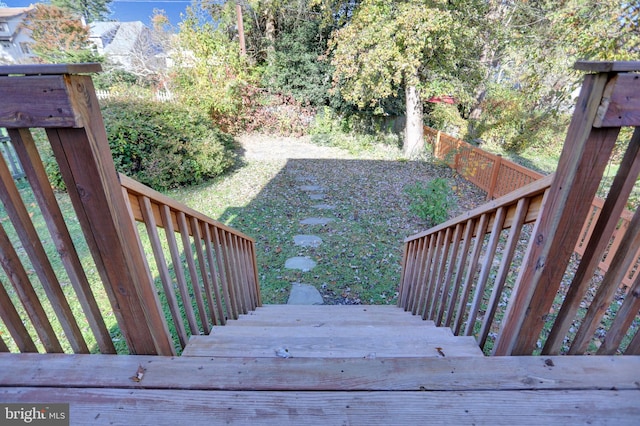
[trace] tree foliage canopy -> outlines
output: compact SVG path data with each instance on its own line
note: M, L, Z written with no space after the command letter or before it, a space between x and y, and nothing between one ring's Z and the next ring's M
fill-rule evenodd
M59 7L69 12L83 17L87 23L106 20L110 14L109 5L113 0L51 0L51 4Z
M42 62L54 63L75 62L89 62L100 61L98 55L93 51L89 42L89 30L87 26L83 25L80 19L61 8L51 5L37 4L33 10L29 11L23 24L25 28L30 31L33 42L30 47Z

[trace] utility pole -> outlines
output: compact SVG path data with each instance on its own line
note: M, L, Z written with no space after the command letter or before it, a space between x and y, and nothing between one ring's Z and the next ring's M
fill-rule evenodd
M239 38L240 48L240 52L242 56L246 56L246 49L244 32L242 10L241 6L238 2L236 5L237 19L237 25Z

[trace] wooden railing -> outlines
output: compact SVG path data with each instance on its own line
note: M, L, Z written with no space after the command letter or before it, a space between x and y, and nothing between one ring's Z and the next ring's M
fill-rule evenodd
M234 319L261 305L256 263L254 240L241 233L179 203L120 173L120 180L133 219L142 223L146 226L138 231L149 243L178 338L183 349L190 335L209 334L212 325L224 325L227 319ZM180 244L176 238L176 234L180 234ZM171 269L175 274L175 280L170 274ZM178 288L179 298L173 288ZM185 327L185 318L189 327Z
M27 180L16 183L6 162L0 157L0 262L4 273L0 273L0 351L40 352L115 353L174 355L185 345L190 334L208 333L211 327L255 308L260 302L253 240L115 172L99 107L90 76L81 74L100 71L99 64L0 66L0 127L6 127ZM37 146L50 146L67 189L68 198L55 195ZM175 239L180 234L181 248Z
M516 259L516 254L522 252L531 232L529 224L538 219L544 196L549 189L553 176L548 176L527 186L420 234L414 235L406 240L399 300L399 305L414 314L435 321L436 325L451 327L455 335L475 335L481 347L487 351L491 349L493 342L489 335L495 336L500 317L504 314L505 299L509 296L513 283L513 276L521 264L521 259Z
M640 171L640 130L634 132L618 172L598 213L582 201L594 198L622 126L637 126L640 107L640 84L636 72L640 70L640 63L578 63L577 68L597 73L587 75L569 129L557 172L464 215L406 240L399 305L439 324L451 326L456 334L474 335L485 352L497 355L551 354L614 353L640 354L640 276L638 272L640 241L640 215L636 211L627 223L620 218ZM582 256L572 254L576 246L580 247ZM607 260L605 272L595 272Z
M460 175L486 192L488 200L505 195L543 177L544 175L503 158L501 156L489 153L468 143L429 127L424 126L426 142L432 144L434 156L439 159L446 161L451 168L457 171ZM604 204L604 199L594 196L591 209L581 233L582 237L573 250L579 255L584 255L585 245L593 231L598 218ZM613 235L608 254L599 263L598 267L603 274L608 270L614 254L618 247L622 236L629 225L633 213L625 208L620 217L620 223ZM637 269L635 265L630 265L628 273L624 276L621 285L629 287L632 283Z
M8 165L12 174L14 178L18 179L25 177L24 173L16 156L15 150L12 145L10 138L2 133L0 133L0 156L2 156Z

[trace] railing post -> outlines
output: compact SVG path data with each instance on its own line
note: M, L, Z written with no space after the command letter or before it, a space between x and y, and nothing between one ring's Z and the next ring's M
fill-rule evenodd
M121 330L132 354L174 355L175 351L148 267L139 247L134 226L128 212L115 169L91 77L77 74L101 71L99 64L77 65L38 65L1 67L0 75L0 126L10 128L45 128L67 189Z
M594 198L619 132L619 127L595 128L605 91L615 78L608 71L586 76L568 132L555 177L536 224L531 235L531 239L506 312L498 339L494 347L494 355L529 355L534 351L541 331L558 290L567 265L591 204L585 201Z
M490 181L489 188L487 192L487 201L493 199L497 182L499 175L500 170L502 161L502 156L498 154L498 155L494 156L494 160L493 165Z
M436 137L434 145L434 153L436 158L440 159L441 157L441 148L440 144L441 132L439 129L436 134Z

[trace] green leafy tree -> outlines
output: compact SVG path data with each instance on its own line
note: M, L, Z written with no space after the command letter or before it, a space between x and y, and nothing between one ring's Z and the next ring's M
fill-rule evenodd
M84 17L87 23L106 20L110 13L109 6L112 0L51 0L51 4L59 7L74 14Z
M334 33L330 45L333 49L334 83L344 98L363 108L379 105L380 101L394 95L399 87L404 88L407 120L403 149L407 156L414 156L423 149L423 99L434 95L453 94L459 97L465 97L468 90L465 85L472 85L477 72L475 59L480 55L474 19L482 9L480 2L432 0L407 0L392 2L380 0L364 0L354 12L348 23Z
M66 11L56 6L41 4L37 4L27 15L23 24L26 29L30 31L33 42L30 46L41 62L52 63L81 62L94 62L102 60L89 43L89 30L78 18Z
M215 120L224 117L234 117L239 113L242 107L241 91L251 78L246 62L240 55L237 43L230 35L223 22L213 23L208 13L196 7L189 7L185 17L179 26L178 45L180 53L173 82L176 92L184 103L204 108Z

